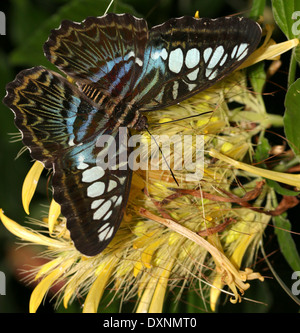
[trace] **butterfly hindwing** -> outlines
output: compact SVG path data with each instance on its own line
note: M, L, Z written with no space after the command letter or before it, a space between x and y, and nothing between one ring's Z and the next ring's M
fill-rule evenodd
M109 133L110 139L114 137L114 140L107 140L107 145L98 144L99 138L95 137L79 146L75 147L55 162L52 182L54 189L54 198L61 206L62 213L67 219L67 227L70 231L71 237L77 249L82 253L88 256L92 256L102 251L108 244L114 236L121 222L127 202L131 180L132 171L128 167L128 154L130 150L126 148L127 137L120 138L120 130L113 133L104 131L103 136ZM104 165L104 159L109 156L110 165ZM123 160L122 168L118 167ZM120 148L125 155L120 153ZM111 162L115 156L115 162ZM121 146L118 142L122 142ZM122 154L124 158L121 159Z

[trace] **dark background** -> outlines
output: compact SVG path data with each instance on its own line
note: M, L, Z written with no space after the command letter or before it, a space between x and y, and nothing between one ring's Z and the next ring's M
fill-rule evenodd
M0 8L6 15L6 23L7 29L6 36L0 36L0 100L5 96L5 85L13 80L18 71L36 65L51 66L43 56L42 49L43 42L47 39L50 29L59 27L56 16L68 6L78 4L79 11L68 12L68 18L76 20L87 12L87 16L101 16L109 1L103 0L93 0L93 7L90 6L91 1L41 0L11 0L1 2ZM21 196L21 191L23 180L32 164L28 152L23 153L16 161L15 158L22 146L20 142L10 144L11 138L10 133L17 133L13 123L13 114L4 105L0 104L0 208L4 209L7 215L16 221L22 223L26 215L22 207ZM147 19L149 26L159 24L172 17L187 15L194 15L198 9L201 17L216 17L240 13L247 15L251 6L251 1L231 0L124 0L122 3L128 6L139 16ZM32 247L22 247L16 251L16 238L12 235L0 223L0 270L6 273L6 296L0 296L0 313L12 313L28 312L29 299L32 288L20 280L20 265L25 262L29 265L36 265L39 259L33 259L36 248ZM297 312L299 307L286 295L273 277L266 263L259 252L257 260L256 270L268 277L264 283L252 282L246 297L267 303L267 305L261 305L251 302L243 302L237 305L233 305L223 296L218 312ZM273 96L266 96L265 101L268 109L273 113L283 114L289 55L284 55L283 60L283 65L266 86L265 92L274 92ZM292 283L291 278L292 271L281 255L273 228L267 229L264 241L266 254L271 254L269 259L277 272L289 287ZM41 204L50 204L47 195L47 177L44 173L30 207L31 216L40 218L41 210L45 211ZM175 310L181 313L201 311L202 305L197 303L197 297L188 293L183 295L182 299ZM300 231L298 214L300 210L296 207L289 212L289 217L293 225L293 230ZM49 298L44 305L40 307L39 312L53 312L53 301L49 306ZM282 139L275 135L270 135L269 139L272 144L282 144ZM78 303L74 305L67 311L80 312L80 299ZM282 41L285 37L277 30L275 34L276 41ZM132 311L134 304L129 304L124 307L124 311ZM170 294L167 304L172 304L175 295ZM118 304L109 308L111 312L119 310ZM266 9L272 19L271 11L268 0ZM62 312L66 311L61 305L57 311ZM168 305L164 311L173 311ZM299 237L294 240L299 242ZM283 133L277 130L279 134Z

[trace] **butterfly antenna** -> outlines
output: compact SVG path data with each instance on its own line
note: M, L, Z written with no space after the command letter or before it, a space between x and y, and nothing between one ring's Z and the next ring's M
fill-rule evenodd
M207 114L214 112L212 111L208 111L200 114L194 115L193 115L178 119L173 120L160 123L152 124L153 125L162 125L172 123L179 121L188 119L201 116Z
M114 1L115 0L111 0L107 8L104 13L104 15L106 15L111 6Z
M175 176L173 172L164 155L160 147L155 138L150 132L146 126L146 129L149 134L156 144L163 157L163 158L169 169L172 176L178 187L179 187L179 183L177 181Z

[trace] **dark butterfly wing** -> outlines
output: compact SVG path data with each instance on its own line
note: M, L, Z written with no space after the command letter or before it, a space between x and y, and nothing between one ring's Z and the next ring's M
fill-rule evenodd
M100 106L96 107L87 97L61 76L41 67L36 67L22 72L7 87L7 94L3 102L14 111L16 125L22 134L24 144L28 147L33 158L42 162L48 168L53 168L54 172L53 179L54 198L61 206L62 213L67 219L67 226L70 231L72 240L79 251L87 255L94 255L102 251L113 237L121 221L128 196L132 171L127 167L127 148L119 142L126 142L128 136L120 138L119 131L115 128L116 123L109 119ZM107 145L99 144L99 138L103 138L108 135ZM109 157L110 165L104 165L105 156ZM124 167L119 168L120 161Z
M7 85L7 93L4 99L4 103L11 108L15 115L15 123L22 135L23 143L29 148L32 158L39 160L48 168L52 168L54 160L67 149L100 131L105 125L108 119L106 113L100 108L94 104L83 94L59 74L48 70L42 67L35 67L24 71L18 74L15 80Z
M140 110L158 109L177 103L211 86L240 66L256 48L260 40L261 34L261 28L257 23L249 19L236 17L226 17L214 19L186 17L175 18L151 29L149 33L149 39L145 51L144 62L142 73L137 81L132 93L136 108Z
M46 56L50 61L64 72L75 80L77 85L80 86L87 96L99 102L103 96L115 97L118 101L131 92L132 88L140 74L145 46L148 39L148 32L146 20L136 18L128 14L116 15L118 14L108 14L101 17L89 17L81 23L77 23L65 20L58 29L52 31L50 36L44 47L44 51Z
M102 17L89 18L79 25L65 20L58 30L53 30L44 47L45 53L49 60L74 79L84 92L88 96L96 102L101 101L107 96L113 96L124 105L130 105L141 111L147 111L162 108L179 102L209 87L237 68L255 49L260 40L261 30L258 24L249 19L236 17L227 17L215 19L195 18L187 16L170 20L148 31L146 22L127 14L120 15L110 14Z
M115 132L105 131L100 138L106 135L111 135L107 141L108 145L104 147L98 143L99 139L95 137L72 149L67 151L61 158L57 159L54 165L54 173L52 181L54 192L54 198L56 202L60 203L62 213L67 219L67 227L70 231L71 237L77 249L82 253L88 256L92 256L97 254L104 250L112 239L117 231L121 222L126 206L130 188L132 171L128 167L128 153L126 145L119 145L119 142L123 142L128 138L121 135L119 129ZM115 162L108 167L104 161L107 156L111 164L115 156ZM122 168L119 167L122 162Z

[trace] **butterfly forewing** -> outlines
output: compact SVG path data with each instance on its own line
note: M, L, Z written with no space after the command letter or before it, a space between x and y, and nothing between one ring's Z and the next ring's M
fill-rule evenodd
M10 107L15 114L15 123L22 134L23 143L29 147L32 157L44 163L46 167L51 168L55 158L76 143L82 142L82 140L98 131L105 123L105 114L104 110L94 104L82 93L60 75L41 67L36 67L23 71L18 74L15 80L7 85L7 94L3 102ZM85 123L90 123L91 126L87 128Z
M48 168L53 168L53 179L54 199L60 204L76 248L85 255L95 255L103 250L115 235L123 216L129 194L132 171L128 166L128 155L131 151L127 146L128 135L121 134L122 126L141 128L146 122L138 112L161 108L177 103L208 87L233 71L245 60L256 47L260 39L261 29L257 24L249 20L240 18L200 19L185 17L170 20L149 30L146 21L127 14L108 14L101 17L85 19L81 24L65 20L57 30L53 30L44 46L45 54L50 61L71 78L75 85L60 75L39 66L22 72L7 87L7 94L4 101L15 113L15 122L22 134L24 144L28 147L33 158L42 162ZM108 136L107 145L102 142Z
M113 96L119 99L130 93L133 86L140 73L141 69L145 46L148 39L148 32L146 20L136 18L128 14L118 15L112 13L102 17L90 17L81 23L76 23L69 21L63 21L59 29L53 30L48 40L44 46L44 51L47 58L60 69L75 80L88 96L98 101L102 95L96 93L104 92L106 96Z
M115 96L117 100L124 104L133 104L137 110L145 110L162 108L179 102L209 87L240 66L253 51L260 40L261 32L260 26L252 20L238 17L225 17L216 19L196 18L186 16L172 19L148 31L147 24L144 20L135 18L127 14L119 15L109 14L103 17L89 18L79 25L69 21L64 21L59 29L53 31L44 47L45 53L49 60L70 76L74 78L88 96L97 101L106 96Z
M255 49L260 40L261 28L254 21L244 18L233 17L213 19L199 19L185 16L185 17L170 20L161 25L152 28L149 33L149 39L145 50L144 63L142 74L137 81L133 93L137 109L144 110L162 108L179 102L209 87L240 66Z

